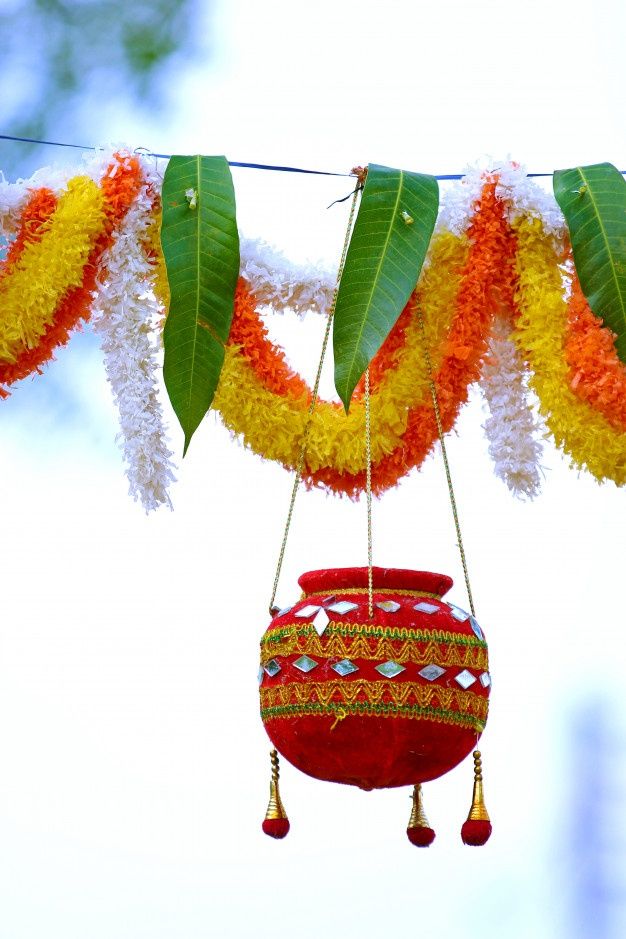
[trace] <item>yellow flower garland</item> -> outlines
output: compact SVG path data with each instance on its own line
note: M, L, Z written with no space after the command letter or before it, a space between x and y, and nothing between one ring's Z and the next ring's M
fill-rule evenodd
M239 348L228 346L219 385L213 404L227 428L240 435L246 444L266 457L293 468L297 462L308 411L302 400L273 393L262 385ZM419 327L415 317L406 328L404 345L398 356L397 367L389 370L371 399L372 423L372 458L375 462L399 446L406 427L408 409L424 400L428 392ZM418 301L422 308L427 342L432 352L433 368L438 369L444 349L444 339L449 330L461 277L460 273L467 258L469 246L466 238L443 232L434 239L431 251L431 262L424 272L418 292ZM330 402L320 402L314 412L307 441L307 467L312 471L328 466L354 474L365 469L364 401L355 399L348 415Z
M615 429L603 416L574 394L570 386L570 372L565 355L565 343L567 331L567 302L563 294L562 271L556 251L538 219L525 218L515 225L518 242L516 265L519 278L517 297L520 313L514 334L530 366L530 384L539 397L541 411L557 445L570 455L575 466L588 469L599 481L611 479L619 486L626 484L626 434Z
M102 231L105 223L104 200L102 190L88 176L78 176L69 181L67 189L59 199L57 207L40 240L27 244L13 270L0 283L0 361L14 363L23 348L33 348L52 322L59 302L68 291L82 284L85 265L96 240Z

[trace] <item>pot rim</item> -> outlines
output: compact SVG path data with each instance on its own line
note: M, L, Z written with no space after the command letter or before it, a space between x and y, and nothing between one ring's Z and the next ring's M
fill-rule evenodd
M372 567L373 592L392 592L396 590L408 590L428 593L442 598L454 584L452 578L444 574L398 568ZM339 592L343 589L360 588L368 589L368 567L352 567L321 569L305 572L299 577L298 582L305 594L325 592Z

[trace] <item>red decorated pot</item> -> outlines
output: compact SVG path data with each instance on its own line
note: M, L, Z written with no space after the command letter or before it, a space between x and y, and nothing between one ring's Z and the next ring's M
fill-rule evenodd
M270 739L281 754L301 771L319 779L356 785L368 789L409 785L437 778L452 769L474 749L486 723L490 685L486 641L476 618L442 599L452 585L451 577L427 572L373 568L374 617L368 617L367 567L305 572L298 581L304 592L300 600L275 616L262 639L260 680L261 716Z

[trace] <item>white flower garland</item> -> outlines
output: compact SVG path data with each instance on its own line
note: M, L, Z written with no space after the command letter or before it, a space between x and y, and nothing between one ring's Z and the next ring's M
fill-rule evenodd
M92 323L101 340L106 372L119 413L121 446L124 454L130 494L135 500L139 499L147 513L163 504L172 508L167 486L174 480L172 454L167 445L161 405L158 398L158 371L159 323L164 313L153 291L155 269L146 256L144 248L153 219L153 193L158 192L158 178L146 170L146 181L115 235L113 245L103 254L100 264L99 286L92 308Z
M252 291L260 304L270 306L274 312L283 312L287 307L300 315L312 311L326 315L329 313L336 281L330 272L318 269L313 265L292 265L283 254L266 243L258 239L240 238L240 274L248 283Z
M523 363L517 347L509 337L512 327L506 319L496 318L481 375L480 386L491 414L483 426L489 445L489 454L493 461L495 475L504 481L508 488L516 497L532 499L539 494L541 487L539 463L544 447L538 438L541 429L528 402L528 393L523 372Z

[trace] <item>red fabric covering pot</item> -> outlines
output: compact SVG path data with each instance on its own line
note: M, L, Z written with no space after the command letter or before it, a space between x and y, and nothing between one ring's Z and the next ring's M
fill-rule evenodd
M315 778L372 789L410 785L440 777L462 761L475 746L486 723L490 685L486 644L480 625L464 611L441 600L453 584L448 576L426 572L374 568L374 617L368 617L367 567L312 571L298 579L304 593L299 601L274 617L261 641L260 695L262 721L275 748L296 767Z

